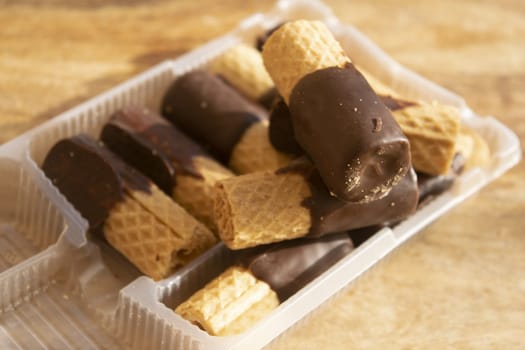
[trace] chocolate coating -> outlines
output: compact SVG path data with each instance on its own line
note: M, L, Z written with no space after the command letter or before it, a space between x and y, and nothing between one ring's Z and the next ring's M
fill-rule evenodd
M295 136L298 142L312 160L330 191L341 200L352 202L371 201L376 200L387 195L389 190L405 175L410 167L410 149L409 142L388 110L361 74L351 63L344 68L332 67L316 71L301 78L292 91L289 104Z
M386 196L372 202L348 202L342 201L330 195L318 172L309 163L293 164L292 166L278 170L278 173L294 172L304 176L311 190L311 196L303 201L302 205L309 209L312 223L307 236L312 237L319 237L329 233L346 231L376 225L385 226L400 221L415 212L418 201L417 177L415 171L411 168L398 184L394 186Z
M391 111L394 111L406 108L417 105L417 103L410 101L408 101L393 97L389 95L378 95L381 100L386 107Z
M269 121L269 137L270 141L275 148L280 151L289 154L300 155L304 154L304 151L295 139L292 122L289 110L284 100L281 99L275 103L270 112Z
M378 226L370 226L362 228L351 230L347 233L352 240L355 246L357 247L359 246L370 238L383 228L385 226L376 225Z
M334 264L353 250L352 241L346 233L340 233L317 239L300 239L282 242L266 246L254 248L244 256L243 263L252 273L255 277L269 284L272 289L277 293L281 303L321 274Z
M186 74L180 77L171 85L162 101L162 114L181 130L204 147L210 153L224 163L228 162L233 149L248 127L266 117L265 111L247 100L234 89L219 78L207 72L198 70Z
M289 153L299 155L305 153L295 139L290 113L288 108L281 96L277 96L273 103L270 113L269 119L270 121L269 130L270 140L275 148L285 153ZM393 111L406 108L417 105L417 103L403 100L387 95L377 95L389 110Z
M203 178L194 166L192 160L194 156L199 155L207 156L204 150L162 117L151 111L140 107L129 106L115 112L102 130L101 139L109 148L120 156L129 164L139 170L153 181L166 193L171 196L173 189L176 184L175 176L179 174L188 175L198 178Z
M100 229L114 205L123 199L123 195L126 190L138 190L150 193L151 182L134 169L128 166L116 156L98 142L86 135L79 135L57 142L46 155L42 168L46 175L60 191L87 220L91 229L95 231Z
M277 89L274 87L270 89L260 97L259 96L258 103L268 110L271 110L274 104L281 98L279 94Z

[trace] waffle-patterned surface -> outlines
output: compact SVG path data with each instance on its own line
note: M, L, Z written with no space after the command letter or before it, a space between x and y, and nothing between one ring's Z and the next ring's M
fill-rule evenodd
M303 236L308 232L311 222L309 210L300 204L311 194L309 187L302 175L290 172L278 174L271 172L258 172L227 179L218 183L214 212L221 239L232 249L238 249L296 238Z
M165 278L176 268L184 265L213 245L216 241L214 236L203 224L199 222L155 186L152 186L151 193L135 191L125 195L123 200L113 207L104 227L104 234L109 243L136 265L142 272L156 280Z
M275 170L290 164L291 157L275 149L271 143L268 132L268 121L265 120L254 124L246 130L241 138L234 148L231 157L229 166L235 171L240 174L252 173L253 172L269 170Z
M263 62L262 57L259 51L252 47L244 44L240 44L227 51L216 59L210 65L210 70L215 73L220 75L226 79L229 83L235 87L246 96L254 100L258 99L270 89L274 86L273 82L265 68Z
M456 142L459 132L460 118L458 110L452 107L436 103L422 103L418 105L394 111L393 115L396 120L409 140L411 149L412 164L416 170L432 175L446 174L449 170L455 153Z
M172 230L173 234L181 238L186 244L187 251L185 253L190 260L212 246L216 241L214 235L207 227L192 216L183 208L169 197L164 194L158 187L152 185L151 196L141 191L132 191L131 196L168 227Z
M238 267L231 267L194 294L187 300L178 306L175 311L186 319L198 325L212 335L231 335L240 333L247 329L279 305L276 293L265 283L256 279L248 270Z
M183 174L176 174L176 186L174 187L172 195L176 202L182 206L191 214L215 233L216 227L213 216L213 209L214 187L217 181L233 176L234 174L214 160L207 157L197 156L193 158L193 165L198 171L201 177Z
M139 203L129 196L125 196L125 200L116 204L105 224L104 233L108 242L127 258L142 272L156 280L161 279L169 274L172 269L178 266L182 266L184 262L174 251L187 248L187 244L154 215L148 211Z
M350 61L339 44L325 25L319 21L298 20L286 23L269 37L263 48L263 58L265 66L281 95L287 103L292 90L298 81L305 75L320 69L337 66L341 67Z

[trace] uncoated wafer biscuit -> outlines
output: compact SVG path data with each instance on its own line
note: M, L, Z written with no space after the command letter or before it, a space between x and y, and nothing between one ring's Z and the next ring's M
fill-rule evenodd
M324 24L319 21L298 20L293 22L286 23L269 36L265 44L262 53L265 66L284 100L288 103L293 88L302 77L317 70L329 67L343 67L351 61L344 52L340 45L333 37Z
M454 156L459 131L460 119L459 112L456 108L434 102L430 103L419 103L402 108L392 110L392 114L409 140L411 148L411 155L412 163L415 169L432 175L446 174L449 170Z
M256 101L260 100L273 86L273 82L265 69L261 55L256 49L245 44L238 44L221 55L210 63L209 70L225 79L251 100Z
M186 301L176 307L175 312L205 330L210 334L223 336L239 334L243 332L278 306L279 302L277 295L267 284L257 279L247 270L241 267L231 267L194 294Z

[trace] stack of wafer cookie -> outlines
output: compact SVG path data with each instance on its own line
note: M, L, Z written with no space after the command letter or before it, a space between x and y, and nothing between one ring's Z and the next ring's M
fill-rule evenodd
M101 232L106 240L144 273L156 280L164 278L208 249L216 242L214 235L203 225L167 196L147 178L126 164L98 142L85 135L79 135L58 142L48 153L42 167L46 174L65 196L88 221L91 230Z

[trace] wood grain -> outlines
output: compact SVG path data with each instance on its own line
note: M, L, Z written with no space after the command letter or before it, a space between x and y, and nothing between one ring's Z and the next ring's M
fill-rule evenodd
M523 349L525 343L525 167L522 163L431 225L386 260L271 345L272 349L491 349ZM84 0L73 2L62 0L47 1L45 5L36 0L0 1L0 143L5 141L167 58L175 57L233 28L239 20L256 11L267 11L273 3L248 0L206 1L156 1L148 3L133 0L93 1ZM404 65L464 96L471 107L482 115L494 115L509 126L525 141L525 4L522 0L493 1L453 0L437 2L428 0L338 1L326 1L343 21L353 23Z

